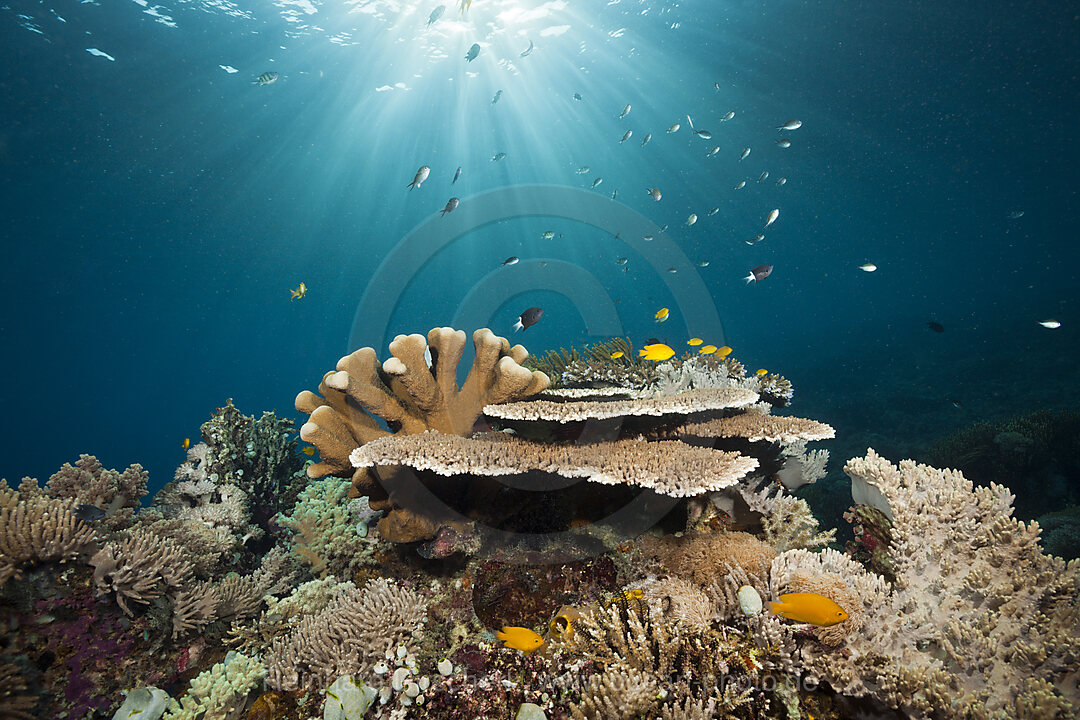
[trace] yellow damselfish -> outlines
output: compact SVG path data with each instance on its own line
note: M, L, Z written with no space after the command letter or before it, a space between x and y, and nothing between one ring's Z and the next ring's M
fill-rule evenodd
M769 609L772 614L779 615L794 621L824 627L834 625L844 621L849 617L846 611L829 598L815 593L791 593L779 595L779 602L773 601L769 603Z
M613 359L617 359L623 357L624 353L621 351L616 351L612 353L611 352L610 358Z
M719 348L716 353L719 357L724 358L732 352L732 348L726 345Z
M182 449L186 451L187 450L189 449L191 442L189 438L184 438L184 439L181 444Z
M639 356L648 360L655 361L663 361L668 359L675 355L675 351L667 345L662 343L655 343L657 344L646 345L643 349L639 351Z
M654 316L656 322L659 323L665 322L669 316L669 308L662 308L658 310Z
M765 375L769 373L766 369L762 368L763 369L758 369L755 373L756 376L760 377Z
M310 457L312 457L315 453L315 448L309 445L301 448L301 452Z
M703 343L702 339L698 338L692 338L687 341L687 345L694 346L698 346Z
M498 640L503 641L505 647L519 650L527 654L532 653L544 644L544 639L539 635L528 628L511 626L507 626L495 633Z
M717 350L716 346L709 344L711 345L705 345L699 348L698 352L701 354L706 355L715 353Z

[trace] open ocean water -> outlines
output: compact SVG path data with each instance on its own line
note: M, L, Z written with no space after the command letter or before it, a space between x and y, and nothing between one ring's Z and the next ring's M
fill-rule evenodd
M229 396L248 414L272 408L291 416L293 398L349 350L468 317L505 335L525 307L544 307L542 322L513 338L535 352L623 335L683 347L709 304L716 309L705 342L728 343L747 366L779 372L795 383L794 412L835 425L832 470L871 444L895 460L920 454L953 429L1039 410L1075 408L1077 402L1078 146L1074 136L1080 109L1080 22L1075 4L1054 2L718 2L476 0L463 16L454 4L429 25L436 2L375 1L235 3L227 0L145 2L4 0L0 8L0 195L5 301L0 315L4 477L45 476L82 452L95 453L108 468L142 462L158 489L184 457L179 445ZM645 259L646 246L605 217L592 225L569 218L544 186L577 190L583 214L600 218L612 204L667 230L655 241L677 272ZM499 217L507 193L522 187L541 209ZM403 239L423 227L442 243L402 251ZM760 263L775 266L771 277L747 287L742 278ZM498 272L527 271L529 283L498 282ZM432 168L421 188L406 189L420 165ZM589 309L603 306L604 327L590 327ZM386 262L396 249L411 260L407 269ZM436 216L452 196L461 206L445 218ZM672 310L666 324L653 322L661 307ZM795 118L802 127L779 133L777 127ZM455 223L456 237L429 223ZM306 297L289 299L303 281Z

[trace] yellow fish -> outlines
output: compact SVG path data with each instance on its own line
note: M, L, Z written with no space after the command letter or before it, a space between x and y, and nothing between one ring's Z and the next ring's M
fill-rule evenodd
M717 350L716 346L709 344L711 345L705 345L699 348L698 353L707 355L715 353Z
M639 356L652 361L663 361L668 359L675 355L675 351L666 344L658 343L656 344L646 345L643 349L639 351Z
M301 452L310 457L314 456L316 449L312 446L309 445L301 448Z
M687 341L687 345L693 346L697 346L701 345L703 341L699 338L692 338Z
M814 593L791 593L779 595L779 602L773 601L769 603L769 609L772 614L779 615L794 621L823 627L835 625L849 618L848 614L832 600L824 596Z
M190 438L186 438L182 441L181 446L184 451L188 450L191 444Z
M722 358L724 358L729 355L732 351L731 347L725 345L721 347L716 351L718 355Z
M299 299L305 297L307 289L305 283L301 282L297 288L290 290L292 300Z
M527 654L532 653L544 644L544 639L539 635L530 629L521 627L508 626L502 628L502 630L496 633L497 639L504 642L505 647L519 650Z
M657 323L661 323L666 321L669 316L669 308L661 308L654 316Z
M765 375L769 373L766 369L762 368L763 369L758 369L755 373L756 376L760 377Z
M624 353L621 351L614 351L610 356L611 359L617 359L623 357Z

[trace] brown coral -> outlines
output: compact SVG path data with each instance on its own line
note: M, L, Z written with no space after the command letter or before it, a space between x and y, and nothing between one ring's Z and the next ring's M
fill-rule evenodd
M740 388L702 388L684 391L676 394L634 398L630 400L616 400L600 401L580 400L561 402L539 400L508 403L484 408L484 413L490 417L509 420L550 421L565 423L621 417L647 416L684 415L701 412L744 407L757 401L758 395L752 391Z
M94 568L94 580L100 594L115 592L117 601L123 611L129 616L133 614L129 602L147 604L152 600L162 596L167 589L180 589L190 585L193 580L192 565L185 559L183 549L170 540L145 529L134 528L118 541L106 543L89 561Z
M60 470L53 474L45 486L46 493L52 497L74 499L76 503L92 505L102 510L105 515L97 523L111 531L130 525L141 498L147 494L148 473L138 464L132 464L122 472L104 468L94 455L81 454L74 466L66 462Z
M792 443L800 440L807 441L830 439L836 436L832 427L824 423L796 417L768 415L759 413L744 413L728 417L692 421L679 428L679 432L684 435L700 437L742 438L754 442L773 442Z
M19 491L11 490L4 480L0 480L0 586L19 573L23 567L31 564L49 562L64 562L73 559L90 546L94 539L94 527L75 517L73 500L55 499L45 496L31 479L26 479Z
M687 579L704 588L729 564L741 568L749 575L765 575L776 553L773 547L749 533L728 531L716 533L689 533L681 537L669 536L658 538L644 535L641 539L641 550L657 560L674 575Z

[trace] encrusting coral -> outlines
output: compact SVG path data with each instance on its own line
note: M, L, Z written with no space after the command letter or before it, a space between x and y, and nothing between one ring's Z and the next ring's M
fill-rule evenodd
M892 517L891 537L896 583L890 588L875 576L826 554L816 559L835 578L839 572L862 602L862 627L848 629L842 653L804 648L804 667L847 696L872 696L915 717L953 717L997 719L1066 717L1080 708L1080 690L1076 681L1080 666L1080 564L1045 555L1038 544L1039 526L1012 519L1012 494L1003 486L976 487L956 471L938 469L906 461L895 467L870 450L865 458L852 459L844 468L856 487L863 484L877 490ZM812 558L796 555L796 565L804 570Z

